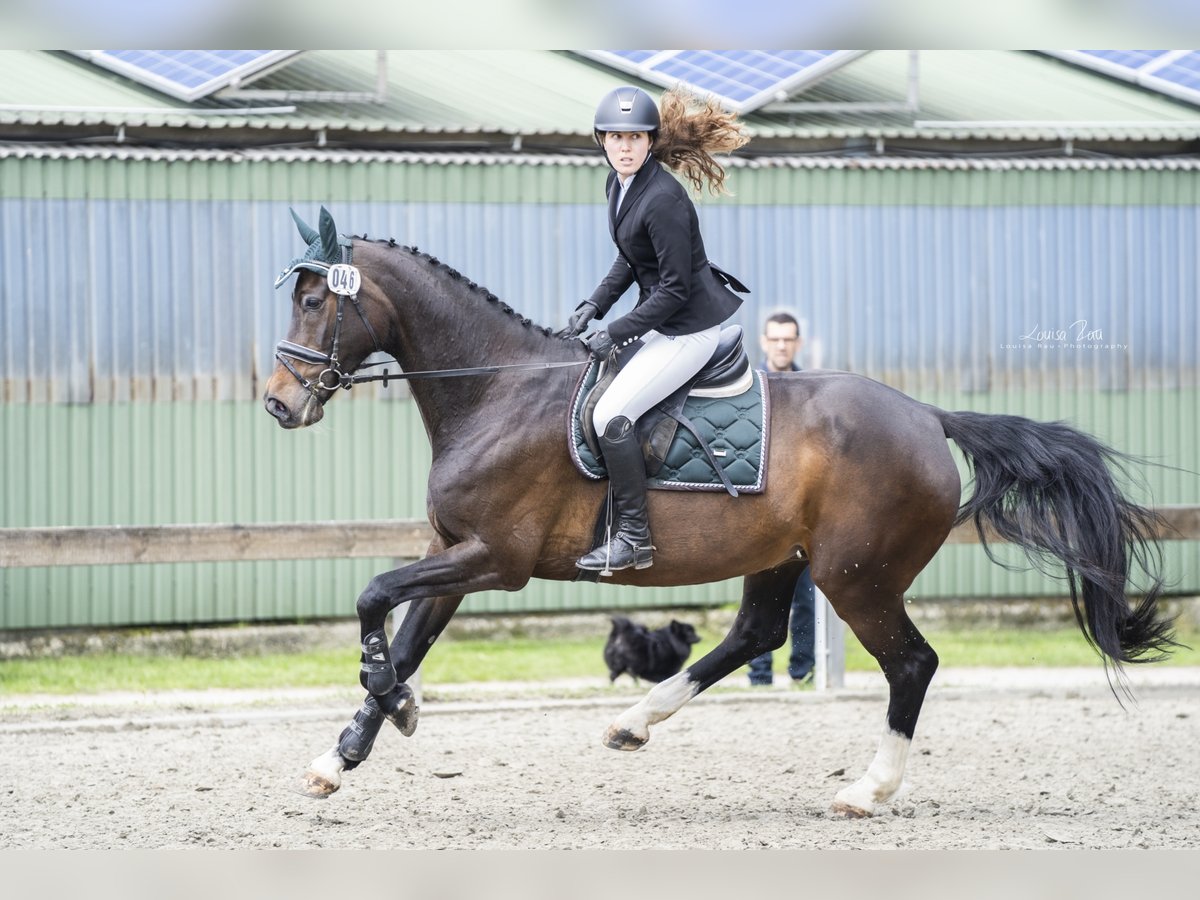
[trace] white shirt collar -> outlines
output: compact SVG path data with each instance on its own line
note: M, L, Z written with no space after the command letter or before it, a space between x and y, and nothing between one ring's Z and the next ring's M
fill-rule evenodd
M629 176L626 180L622 182L620 175L618 175L619 193L617 204L617 208L619 209L627 192L629 187L638 174L635 172Z

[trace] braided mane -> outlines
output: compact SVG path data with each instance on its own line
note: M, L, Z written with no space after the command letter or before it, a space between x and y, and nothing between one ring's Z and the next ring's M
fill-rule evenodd
M452 279L464 283L468 289L488 302L496 304L501 311L517 319L524 327L539 331L547 336L554 336L555 332L551 329L537 324L519 313L489 290L473 281L452 267L433 256L420 250L416 247L400 245L393 239L376 239L371 242L407 252L435 268L444 272ZM368 241L367 235L363 234L359 239Z

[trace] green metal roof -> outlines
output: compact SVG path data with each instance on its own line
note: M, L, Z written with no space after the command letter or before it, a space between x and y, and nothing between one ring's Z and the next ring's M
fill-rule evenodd
M0 124L49 125L97 124L218 129L240 128L448 134L489 133L512 135L587 135L595 100L613 85L615 76L552 51L389 51L387 59L388 81L384 103L279 102L263 103L217 98L192 104L182 103L77 59L38 51L0 51ZM363 92L373 90L376 78L376 50L358 51L309 51L283 68L245 86L254 90ZM295 112L252 112L284 105L296 106Z
M1135 88L1032 52L997 50L937 50L919 52L919 109L916 113L900 112L837 115L824 113L808 116L777 116L762 124L765 130L844 131L856 127L873 134L968 133L973 137L1052 136L1068 126L1077 133L1118 133L1152 139L1165 132L1195 134L1200 128L1200 108L1147 90ZM907 84L908 50L887 50L870 53L833 74L796 100L859 102L887 100L904 101Z
M373 142L392 136L420 137L424 143L525 138L587 146L594 103L611 86L630 77L567 53L552 51L389 50L384 103L211 99L188 105L66 55L39 51L0 51L0 129L32 140L40 128L115 128L172 129L193 140L220 141L217 130L326 136L333 143ZM1030 52L992 50L936 51L920 53L919 111L752 115L745 120L760 141L866 138L985 139L1004 141L1073 137L1122 140L1175 141L1200 139L1200 109ZM376 50L310 52L244 87L262 91L373 91L376 78ZM834 73L794 100L872 102L905 99L908 51L874 51Z

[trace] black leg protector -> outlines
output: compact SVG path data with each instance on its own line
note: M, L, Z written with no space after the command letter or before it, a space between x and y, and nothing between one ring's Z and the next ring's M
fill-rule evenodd
M397 684L395 688L386 695L379 697L368 695L351 722L339 737L337 751L347 762L356 764L365 760L369 756L384 720L390 721L404 736L411 736L416 729L419 709L412 691L406 684Z
M360 683L371 695L384 696L391 692L397 683L396 672L389 655L387 638L383 629L378 629L369 633L362 643L362 660L360 668Z
M357 763L365 760L370 753L383 721L383 714L374 696L368 696L360 709L355 715L351 722L339 737L337 751L345 760Z
M653 565L653 549L648 522L645 461L633 425L627 417L620 416L610 421L600 441L609 476L617 520L617 529L611 540L580 559L576 564L580 569L605 573L629 568L644 569Z

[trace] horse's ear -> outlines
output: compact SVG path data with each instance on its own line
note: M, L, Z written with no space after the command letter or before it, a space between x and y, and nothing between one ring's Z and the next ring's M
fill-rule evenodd
M326 208L322 206L319 217L319 226L322 255L323 260L330 262L338 262L342 258L335 224L331 215Z
M300 218L293 208L288 208L295 222L299 232L306 245L310 245L319 237L317 232Z

